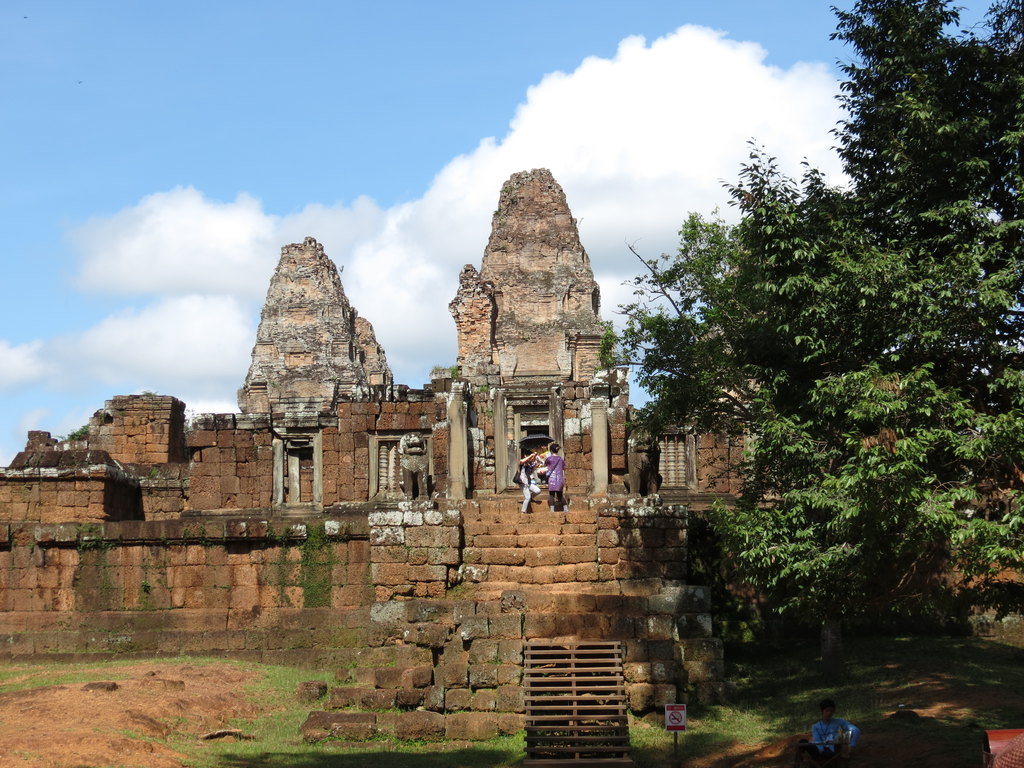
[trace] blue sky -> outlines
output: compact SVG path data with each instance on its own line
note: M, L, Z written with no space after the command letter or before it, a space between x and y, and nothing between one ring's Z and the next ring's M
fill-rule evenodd
M479 264L501 183L514 171L548 166L564 187L602 288L605 318L627 297L621 283L637 269L626 242L649 256L673 250L679 225L688 211L729 210L721 182L734 179L753 138L794 171L805 157L841 182L828 131L838 119L836 62L851 55L828 37L835 24L828 2L806 0L715 0L453 2L191 2L82 2L7 0L0 5L0 209L3 269L0 297L0 466L22 448L28 428L65 434L79 426L111 396L147 390L179 396L195 412L232 410L247 368L262 299L282 245L313 235L339 265L348 298L374 325L399 382L421 387L433 366L455 362L455 330L447 311L463 263Z

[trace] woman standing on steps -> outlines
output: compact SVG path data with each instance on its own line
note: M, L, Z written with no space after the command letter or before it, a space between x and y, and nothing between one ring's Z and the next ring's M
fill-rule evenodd
M564 497L563 492L565 482L564 467L564 459L559 455L560 447L559 443L551 443L549 447L549 454L545 461L547 472L550 510L554 513L556 502L563 511L568 505Z
M536 452L531 452L520 459L520 465L517 480L523 491L524 499L521 511L523 514L530 513L530 504L536 494L540 492L540 488L534 479L533 474L539 462L539 460Z

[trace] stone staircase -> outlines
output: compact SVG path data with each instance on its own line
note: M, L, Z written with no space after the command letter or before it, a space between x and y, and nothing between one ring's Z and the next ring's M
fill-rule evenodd
M549 511L546 497L539 497L530 514L520 513L521 496L509 494L466 501L461 508L461 583L449 588L441 599L393 599L373 604L366 635L371 647L352 649L323 705L325 711L312 713L303 729L307 739L330 737L356 740L382 734L408 738L482 739L523 730L525 706L523 683L524 648L529 641L621 640L628 709L638 713L679 700L681 687L712 678L721 657L718 643L711 638L706 589L680 585L685 571L685 509L678 513L641 502L614 505L599 499L580 499L564 511Z
M327 706L331 709L357 708L374 711L399 710L406 711L437 703L431 700L433 680L433 659L430 649L412 645L370 648L352 661L353 665L337 671L336 678L340 685L330 688Z
M576 591L596 587L601 575L598 553L599 517L595 508L584 498L562 511L550 511L546 494L540 494L532 504L530 513L521 513L522 497L509 494L479 500L474 506L464 510L463 527L464 532L463 575L466 581L478 585L478 596L496 596L508 589L530 589L540 586L549 591L563 585Z

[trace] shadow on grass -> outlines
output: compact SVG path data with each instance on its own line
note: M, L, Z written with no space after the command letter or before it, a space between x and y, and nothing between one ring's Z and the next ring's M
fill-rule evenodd
M705 768L772 767L791 766L794 755L793 741L808 732L819 716L819 701L827 696L839 702L838 715L857 724L864 732L859 750L866 765L938 766L952 768L980 764L983 730L1024 726L1024 660L1024 650L985 639L928 635L917 637L853 636L846 640L847 675L833 684L821 678L817 642L800 640L782 645L766 643L730 646L726 649L727 679L736 686L727 704L707 706L694 702L689 708L691 729L680 737L680 759ZM634 753L639 767L668 765L672 756L671 738L651 732L646 739L634 739Z
M322 752L312 753L305 751L301 753L275 752L241 755L222 755L209 765L215 768L453 768L511 768L522 764L523 756L520 752L512 753L494 749L468 747L441 750L433 746L422 746L423 751L417 751L413 748L400 750L386 749L369 749L357 751L344 750L330 746L324 746Z
M713 755L717 753L723 753L722 766L732 765L724 754L732 751L737 743L733 740L723 741L719 735L691 731L679 736L677 751L670 736L657 743L635 744L632 750L632 755L638 768L658 766L659 767L671 765L673 759L676 755L683 765L687 765L687 758L696 755Z

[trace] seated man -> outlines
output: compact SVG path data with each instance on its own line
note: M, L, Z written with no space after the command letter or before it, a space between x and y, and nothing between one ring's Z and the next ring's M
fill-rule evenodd
M856 746L861 730L848 721L833 716L836 708L835 702L829 698L820 702L821 719L812 726L812 738L810 744L804 739L798 744L798 760L805 754L818 763L826 762L839 755L848 756L851 749Z

